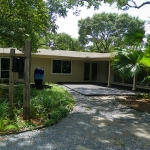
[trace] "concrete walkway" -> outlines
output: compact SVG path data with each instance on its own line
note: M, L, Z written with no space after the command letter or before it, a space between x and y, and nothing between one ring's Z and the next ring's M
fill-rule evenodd
M16 135L0 136L0 150L62 150L150 150L150 114L142 112L137 111L124 106L115 100L114 96L85 96L65 87L71 94L75 100L75 105L74 109L69 116L65 118L56 125L49 127L45 129L38 130L22 133Z
M120 87L120 88L109 87L97 85L87 84L64 84L65 87L66 85L66 87L75 91L81 94L88 96L97 96L112 95L134 95L138 93L140 93L136 91L132 91L132 87L131 89L124 88L124 89Z

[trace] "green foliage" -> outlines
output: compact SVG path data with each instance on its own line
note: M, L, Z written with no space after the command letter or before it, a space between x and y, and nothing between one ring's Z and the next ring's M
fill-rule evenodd
M150 93L145 93L141 94L141 93L137 95L136 94L135 99L142 99L140 98L145 99L150 99Z
M79 30L79 41L84 45L90 46L90 50L92 51L101 52L108 52L112 51L115 47L125 48L129 43L128 41L124 42L124 36L130 35L134 33L139 30L143 33L145 33L144 28L144 21L137 19L139 18L132 17L127 14L123 14L119 15L114 13L102 13L100 14L96 14L92 16L94 17L88 17L84 19L79 20L78 24ZM140 37L142 36L138 36L136 37Z
M14 93L14 106L17 108L21 108L23 105L23 85L19 84L16 86L15 86L14 90L15 88Z
M7 117L8 109L8 103L6 101L2 102L1 101L0 99L0 119L6 118Z
M142 81L141 84L146 84L144 83L149 84L150 84L150 76L145 77Z
M63 118L67 116L69 112L73 109L74 100L73 99L70 95L67 90L66 90L61 87L52 84L52 88L40 90L34 89L36 88L31 88L30 93L30 117L36 119L44 119L45 121L45 126L56 124L58 122ZM15 86L14 97L14 119L10 121L7 117L8 113L8 104L5 100L4 102L0 101L0 117L1 115L0 124L0 131L3 132L12 132L20 130L31 129L36 128L35 124L30 121L24 121L22 120L23 110L23 85L19 85Z
M11 121L10 120L6 120L8 115L8 104L5 100L3 103L0 99L0 132L5 132L14 131L18 130L17 126Z
M48 43L53 42L54 49L59 50L65 50L78 51L82 51L83 49L80 44L78 40L78 39L73 38L69 35L65 33L60 33L56 34L50 34L45 38L40 40L43 40L43 43ZM41 48L49 48L49 47L51 44L49 46L41 45Z
M142 69L141 61L144 55L144 52L142 50L130 49L117 49L114 54L114 57L112 57L112 65L115 71L119 74L121 75L119 76L130 78L128 77L133 77L133 76L138 74L138 73L143 70Z
M8 92L9 91L8 87L9 89L8 85L4 84L0 84L0 101L2 102L6 100L7 98L8 100Z
M70 7L75 6L87 6L85 7L90 8L92 5L94 8L95 9L99 9L99 7L100 7L102 3L107 3L111 5L114 4L116 4L119 9L128 10L130 8L136 8L138 9L146 5L150 4L150 2L148 1L146 1L142 2L144 1L137 3L137 1L135 0L80 0L82 1L76 0L69 1L67 0L63 0L64 3L63 3L66 7L66 5ZM50 0L52 1L54 0Z
M36 50L38 47L40 37L46 34L47 29L50 27L50 22L49 24L50 17L48 14L48 10L44 1L42 0L35 1L27 0L26 1L18 0L13 1L7 0L1 0L0 19L0 43L1 47L16 47L22 50L24 49L24 43L27 39L32 41L32 50Z

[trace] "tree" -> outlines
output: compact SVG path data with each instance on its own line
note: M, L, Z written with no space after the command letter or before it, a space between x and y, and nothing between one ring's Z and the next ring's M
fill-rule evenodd
M25 40L27 39L32 41L32 47L35 51L37 48L39 43L38 42L41 36L45 35L48 28L50 28L50 24L49 19L50 21L50 17L48 14L48 10L44 1L42 0L34 1L28 0L24 1L20 0L1 0L0 3L0 8L1 6L0 13L0 43L1 47L12 47L23 48Z
M82 51L83 49L80 44L78 40L78 39L73 38L69 35L65 33L60 33L56 34L49 34L49 37L48 35L43 43L49 43L49 47L48 46L44 46L44 48L48 48L51 47L53 44L54 49L59 50L65 50L78 51ZM51 42L53 43L51 46ZM43 45L42 46L43 48Z
M112 65L115 71L116 72L123 78L133 78L133 90L136 90L136 80L138 73L140 73L143 69L143 65L141 61L143 58L145 53L143 52L145 51L134 49L135 48L131 48L127 49L119 49L115 51L114 57L112 57Z
M66 16L67 14L67 10L72 8L76 11L73 13L78 14L79 14L80 10L78 10L78 6L87 6L85 7L90 8L92 5L94 8L95 9L99 9L99 8L103 3L107 3L111 5L114 4L116 4L119 9L121 9L126 10L130 8L134 8L138 9L146 5L150 4L150 1L140 2L135 1L137 0L68 0L70 1L66 0L56 0L58 1L52 0L47 0L50 6L52 6L49 8L58 12L60 12L56 14L62 14L60 15Z
M145 36L143 32L144 31L137 31L134 33L124 35L126 36L126 41L131 44L127 46L126 49L116 49L112 54L112 65L114 69L115 72L121 76L121 78L133 78L133 90L137 89L136 88L136 81L137 77L140 72L146 71L146 72L150 70L150 49L148 41L146 42L143 41L143 40ZM144 78L143 83L147 81L150 77L145 77L145 80Z
M87 45L89 44L91 45L90 49L93 51L100 52L109 52L116 47L123 47L127 45L127 43L124 43L124 35L127 34L134 32L138 30L142 30L144 34L144 21L137 19L139 18L132 17L127 14L123 14L119 15L114 13L107 14L109 13L102 13L100 14L94 14L92 18L88 17L84 19L79 20L78 24L79 30L79 40L83 45Z
M95 10L96 9L100 8L98 7L101 6L102 3L107 3L111 5L115 3L117 4L118 8L125 10L129 9L130 8L134 8L138 9L146 5L149 5L150 3L150 1L140 2L135 1L137 0L81 0L83 1L76 0L72 0L74 1L69 1L69 5L71 8L72 4L74 6L82 6L84 5L88 7L86 8L91 8L89 7L94 6Z
M130 8L134 8L138 9L146 5L150 4L150 1L140 2L138 5L136 0L104 0L104 2L106 2L110 4L115 3L116 1L118 8L124 9L122 10L128 10Z

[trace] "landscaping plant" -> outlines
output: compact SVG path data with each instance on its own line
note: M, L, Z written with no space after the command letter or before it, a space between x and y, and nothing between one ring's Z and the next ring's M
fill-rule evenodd
M0 100L0 117L1 115L0 122L0 129L1 133L11 132L18 131L22 131L37 128L37 127L53 125L57 123L62 119L68 115L69 113L73 108L74 101L73 99L68 92L68 91L63 88L56 85L51 85L51 88L43 89L39 90L35 88L31 88L30 93L30 120L23 120L23 85L19 85L15 86L14 95L14 116L15 116L13 120L9 120L7 116L8 116L8 99L7 97L5 101Z

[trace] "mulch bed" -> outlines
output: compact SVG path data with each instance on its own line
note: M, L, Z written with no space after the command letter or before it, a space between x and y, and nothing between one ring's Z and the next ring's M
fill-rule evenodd
M140 110L146 112L150 113L150 99L137 98L133 96L121 96L119 97L120 96L116 97L116 101L117 100L122 104L134 109Z

